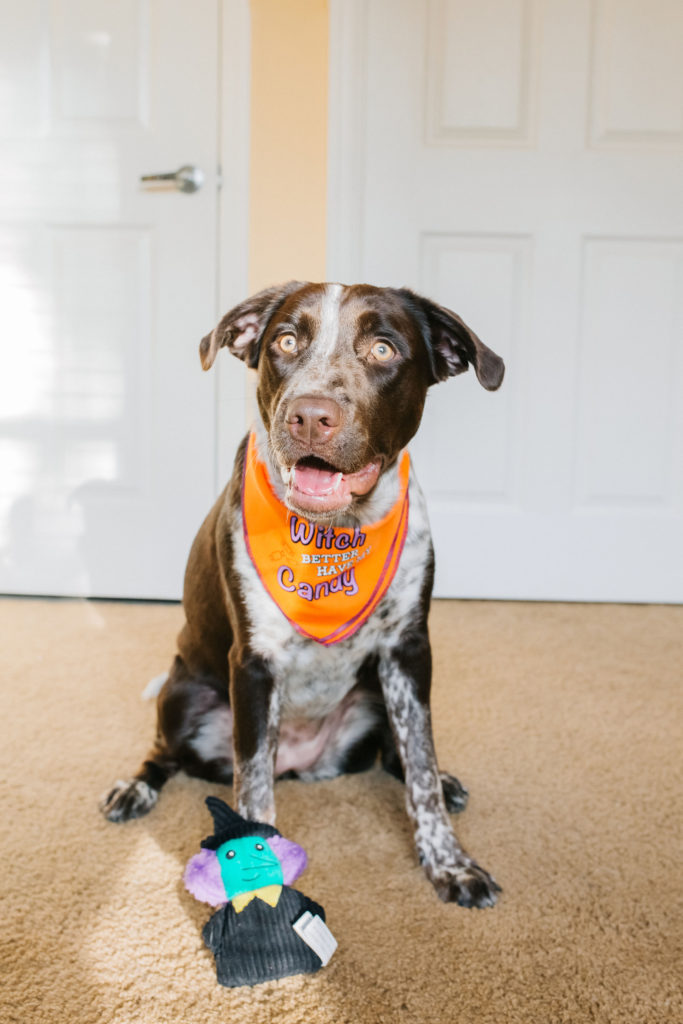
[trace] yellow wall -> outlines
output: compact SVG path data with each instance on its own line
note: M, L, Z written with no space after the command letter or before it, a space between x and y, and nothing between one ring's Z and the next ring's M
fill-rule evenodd
M251 0L251 97L249 283L251 291L289 279L325 280L326 184L328 65L328 0Z

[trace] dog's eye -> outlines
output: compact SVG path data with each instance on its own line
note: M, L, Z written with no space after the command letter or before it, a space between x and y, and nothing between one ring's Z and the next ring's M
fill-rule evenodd
M382 362L388 362L396 355L394 347L388 342L383 340L378 340L373 345L371 349L371 353L375 360Z
M298 347L296 337L292 334L285 334L279 338L279 346L284 353L291 354L296 353Z

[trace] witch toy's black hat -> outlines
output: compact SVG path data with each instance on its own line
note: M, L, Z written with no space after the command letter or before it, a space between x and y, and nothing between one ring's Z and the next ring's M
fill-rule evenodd
M223 843L253 835L265 838L282 835L275 827L267 823L251 821L244 818L235 811L226 803L217 797L209 796L205 802L213 818L215 834L204 839L200 844L203 849L217 850Z

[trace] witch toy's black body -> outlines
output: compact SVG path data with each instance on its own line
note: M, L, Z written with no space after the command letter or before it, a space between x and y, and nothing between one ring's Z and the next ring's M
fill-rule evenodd
M256 898L238 914L230 903L219 909L204 926L202 933L205 944L214 954L218 981L226 986L254 985L270 978L316 972L322 965L320 957L301 939L291 926L307 911L325 920L323 908L295 889L284 886L275 908Z

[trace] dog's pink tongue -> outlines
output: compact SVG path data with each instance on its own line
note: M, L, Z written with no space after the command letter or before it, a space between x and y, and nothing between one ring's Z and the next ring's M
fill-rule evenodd
M295 465L293 470L294 474L294 485L298 491L308 495L322 497L332 494L337 490L342 479L342 473L303 465Z
M380 459L373 461L356 473L349 474L305 464L297 464L293 467L288 494L290 505L305 512L323 513L336 511L349 505L354 495L365 495L376 483L380 469Z

